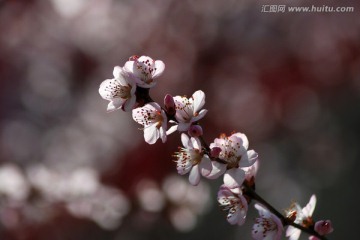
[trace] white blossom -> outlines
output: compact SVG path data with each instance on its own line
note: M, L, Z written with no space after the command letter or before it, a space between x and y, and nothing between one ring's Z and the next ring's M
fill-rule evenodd
M258 210L260 217L256 219L252 229L252 237L256 240L280 240L283 230L283 226L281 220L267 209L261 205L259 204L255 204L255 208Z
M175 153L176 160L178 173L182 175L186 174L186 173L190 172L189 177L189 182L193 185L197 185L200 180L200 175L206 176L210 174L212 167L210 159L207 155L203 153L202 148L200 141L196 138L189 138L184 132L181 136L181 140L184 147L179 149L179 152Z
M166 141L167 137L166 133L167 125L167 118L165 113L157 103L153 102L145 104L143 107L141 107L132 110L132 116L135 121L140 124L144 126L144 138L147 143L152 144L156 142L158 138L161 138L163 143Z
M134 106L136 102L136 95L135 97L136 86L130 76L126 73L124 71L120 66L116 66L113 71L114 78L105 80L102 82L99 88L99 95L106 100L110 101L107 107L107 111L110 112L115 110L121 108L125 111L130 111Z
M214 142L210 144L210 148L220 148L222 151L218 154L218 158L224 162L212 161L213 167L212 173L207 177L212 179L216 178L223 174L224 174L223 181L224 179L224 184L230 188L233 188L241 186L246 176L245 172L243 168L252 166L258 158L258 154L253 150L247 150L249 143L247 138L245 134L239 133L235 133L228 137L223 134L218 138L215 139Z
M147 56L143 56L139 57L138 56L134 56L130 58L130 60L126 62L124 66L124 70L132 76L138 86L144 88L150 88L155 86L156 85L156 81L154 79L160 76L163 72L165 68L165 64L160 60L155 60L155 61L151 58Z
M183 131L188 131L190 127L194 122L198 121L205 116L207 112L206 108L201 110L205 103L205 95L203 91L197 90L189 99L185 96L174 96L175 106L176 112L175 117L178 122L174 130Z

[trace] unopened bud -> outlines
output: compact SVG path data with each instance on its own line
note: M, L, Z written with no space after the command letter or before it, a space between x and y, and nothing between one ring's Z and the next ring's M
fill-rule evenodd
M332 226L332 224L330 220L320 220L315 223L314 230L321 235L325 235L330 233L334 230Z
M218 158L220 153L221 153L222 149L219 147L215 147L211 149L210 153L211 157Z
M203 131L201 126L199 125L191 125L188 131L188 134L192 137L198 137L202 135L203 135Z
M175 104L174 100L172 96L168 94L166 94L166 96L164 98L164 103L165 109L167 113L167 114L172 115L174 115L176 112L175 108Z

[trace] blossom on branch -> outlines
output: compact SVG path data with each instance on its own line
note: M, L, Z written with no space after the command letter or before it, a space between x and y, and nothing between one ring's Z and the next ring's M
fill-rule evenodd
M181 140L184 147L179 149L179 152L177 152L173 155L176 157L177 169L178 173L182 175L186 174L186 173L190 172L189 177L189 182L193 185L198 185L200 179L200 175L206 176L210 174L212 167L211 161L209 157L202 151L202 147L200 141L196 138L192 138L194 137L189 138L184 132L181 136Z
M198 121L202 118L204 117L207 112L206 108L201 110L205 103L205 95L203 91L199 90L192 95L192 97L188 98L185 96L176 96L174 97L175 105L176 112L175 117L178 123L179 124L175 126L178 131L188 131L190 127L193 123Z
M305 207L301 209L300 205L297 203L293 203L289 210L287 210L287 218L291 219L295 217L294 222L307 228L312 227L313 227L314 223L312 216L313 213L316 205L316 196L312 195L309 202ZM292 226L289 226L286 231L286 236L289 237L289 240L298 240L300 236L301 232L301 230Z
M243 225L245 223L247 211L248 209L248 204L246 199L242 194L241 188L237 188L231 189L224 185L222 185L219 190L217 199L221 207L226 211L228 211L227 220L230 224L235 225L235 224L239 225Z
M283 226L281 220L267 209L261 205L259 204L255 204L255 208L258 210L260 217L256 219L252 229L252 235L253 239L258 240L280 240L283 230Z
M99 93L103 99L110 101L107 107L107 111L110 112L120 108L126 111L130 111L134 106L136 102L136 95L135 97L136 86L134 82L128 74L124 71L122 67L116 66L113 71L114 78L105 80L101 83L99 89Z
M163 143L166 141L167 137L166 131L167 127L167 118L165 113L157 103L153 102L145 104L143 107L141 107L132 110L132 116L135 121L143 126L144 134L144 138L147 143L152 144L156 142L158 138L161 138Z
M165 68L165 64L160 60L155 60L155 61L151 58L147 56L133 56L124 64L124 69L129 75L133 77L137 85L138 86L144 88L151 88L155 86L156 85L156 81L154 79L160 76L163 72Z
M216 161L212 161L213 167L212 173L207 178L213 179L218 177L224 173L224 184L230 188L235 188L241 186L246 177L245 172L243 168L249 167L253 165L258 158L258 154L253 150L247 150L249 143L247 138L245 134L239 133L235 133L228 137L224 134L221 135L220 138L216 138L213 143L209 144L211 149L215 148L216 150L221 149L220 153L218 153L218 158L223 162Z

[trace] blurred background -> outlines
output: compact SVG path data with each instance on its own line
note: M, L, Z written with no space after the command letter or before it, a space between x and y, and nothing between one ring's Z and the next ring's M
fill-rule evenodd
M304 206L314 192L317 196L318 204L314 214L315 219L331 219L336 230L328 239L356 239L360 196L359 188L360 100L360 5L358 1L223 0L192 1L160 0L147 1L143 0L0 0L0 240L79 240L208 239L250 239L251 227L257 212L250 206L246 225L241 227L230 226L216 203L216 193L222 181L202 181L198 187L189 186L186 176L178 176L171 156L180 144L179 133L172 134L165 145L159 142L151 146L144 142L142 132L129 114L121 111L106 113L107 102L98 95L98 86L104 79L111 78L114 65L123 65L131 55L147 55L165 62L166 68L156 87L151 90L152 97L161 103L166 93L174 95L190 95L199 88L207 94L205 108L210 111L201 122L205 133L205 139L210 142L221 133L242 132L248 136L251 148L260 154L260 168L256 182L258 192L280 210L287 208L294 199ZM354 6L354 13L261 13L262 5L281 4L288 6ZM305 233L301 239L309 238Z

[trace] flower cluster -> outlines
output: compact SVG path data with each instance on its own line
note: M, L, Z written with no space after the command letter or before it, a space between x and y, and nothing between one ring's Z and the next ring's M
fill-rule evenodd
M305 231L311 235L309 239L326 239L324 236L332 232L333 228L330 220L313 221L312 216L316 203L316 196L312 196L309 203L302 209L296 202L287 210L285 216L280 213L255 192L255 179L259 166L258 154L253 150L249 148L249 141L245 134L236 131L230 135L221 134L219 138L215 138L212 143L207 144L203 137L203 130L199 121L206 115L207 110L203 108L205 104L205 93L200 90L194 92L191 97L165 95L163 107L149 96L149 90L156 85L156 78L162 74L166 66L161 60L154 60L147 56L132 56L122 67L116 66L113 72L114 78L103 81L100 86L99 93L104 99L110 101L107 108L108 112L120 109L126 112L132 111L132 119L142 126L145 141L150 144L155 144L159 138L165 143L168 135L176 131L180 132L182 145L173 155L177 170L180 175L189 174L189 182L193 185L198 185L202 176L208 179L216 179L222 176L223 182L219 189L217 199L220 205L227 213L227 221L233 225L243 225L246 219L248 208L252 200L259 202L255 206L259 213L259 217L255 219L252 231L252 238L258 240L280 240L285 228L287 228L285 233L289 240L298 240L301 231Z

